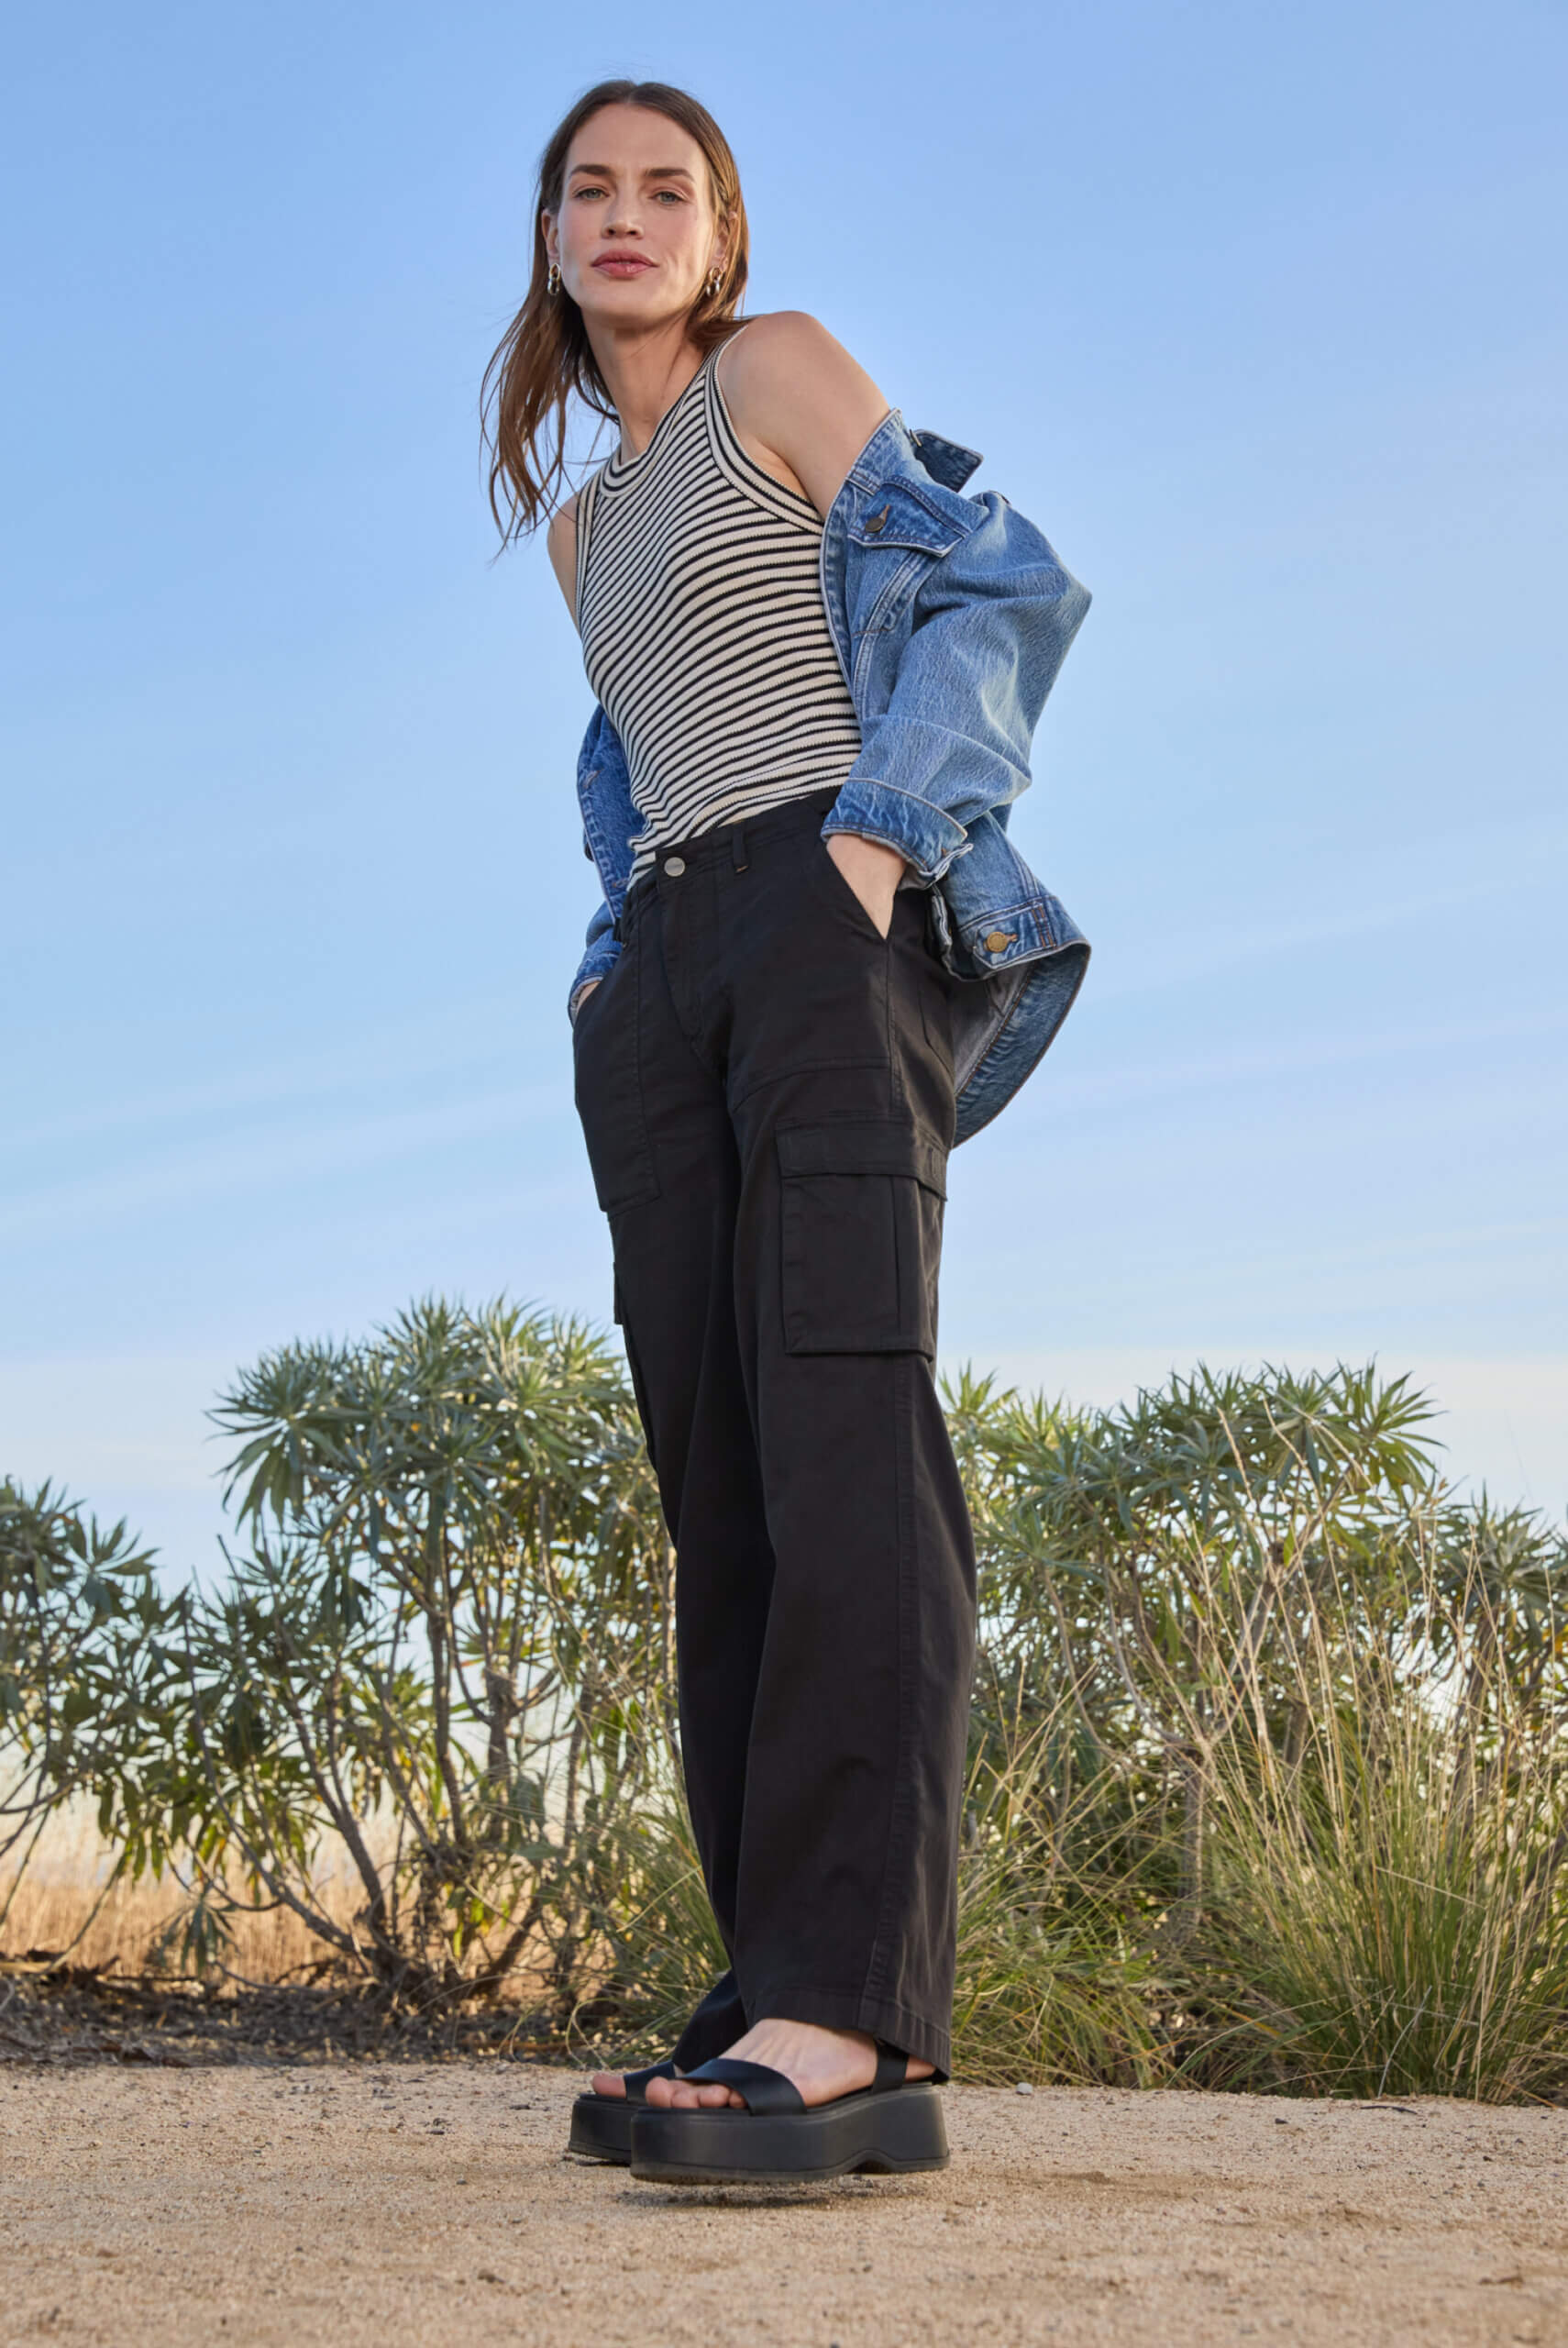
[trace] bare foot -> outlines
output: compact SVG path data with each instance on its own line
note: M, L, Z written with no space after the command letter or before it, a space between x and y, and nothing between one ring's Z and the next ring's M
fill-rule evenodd
M753 2061L780 2072L791 2080L809 2108L872 2085L877 2060L873 2038L863 2032L834 2030L785 2020L763 2020L727 2050L730 2057ZM655 2078L646 2089L648 2106L660 2109L744 2108L742 2097L722 2085ZM911 2081L931 2077L933 2066L911 2058L905 2075Z
M594 2094L613 2099L624 2099L626 2092L624 2074L617 2072L600 2072L593 2075L591 2082L591 2089Z

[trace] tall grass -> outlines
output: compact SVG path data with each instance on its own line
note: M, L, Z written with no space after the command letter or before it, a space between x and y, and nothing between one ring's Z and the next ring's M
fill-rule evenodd
M1048 1794L1058 1724L1050 1719L998 1752L979 1740L969 1768L964 1844L960 1853L954 2032L960 2076L980 2083L1155 2085L1169 2073L1170 2058L1159 2028L1161 1963L1104 1851L1094 1853L1098 1789L1093 1778L1078 1787L1074 1808L1056 1809Z
M1246 2026L1230 2044L1242 2065L1317 2094L1438 2092L1494 2101L1554 2096L1568 2088L1568 1933L1562 1862L1568 1841L1568 1795L1559 1723L1522 1699L1483 1586L1474 1609L1458 1609L1458 1634L1446 1658L1355 1649L1348 1691L1325 1685L1331 1642L1321 1631L1300 1660L1301 1752L1291 1767L1242 1740L1216 1755L1210 1779L1209 1899L1202 1951ZM1429 1621L1447 1601L1429 1574L1421 1589Z
M1138 2075L1342 2095L1426 2091L1504 2100L1568 2088L1568 1686L1562 1668L1568 1545L1532 1516L1455 1504L1426 1457L1419 1429L1429 1407L1404 1384L1342 1368L1327 1377L1178 1379L1118 1412L1084 1417L971 1387L955 1397L982 1539L989 1667L1012 1690L1010 1708L979 1707L976 1724L1048 1853L1058 1944L1031 1944L1018 1895L988 1933L994 1970L1042 1993L1053 1969L1076 1981L1066 1952L1086 1940L1102 1952L1092 1983L1134 1985L1150 2027L1130 2055ZM1049 2025L1048 2054L1080 2076L1107 2076L1068 2000ZM998 1728L1030 1712L1050 1726L1055 1758L1045 1771Z
M91 1806L79 1800L56 1811L42 1829L25 1872L0 1875L0 1914L4 1919L3 1951L12 1958L130 1975L185 1969L191 1912L190 1888L172 1873L136 1875L120 1866L120 1848L99 1832ZM275 1905L249 1906L237 1879L222 1949L222 1971L212 1966L214 1977L270 1984L313 1976L323 1966L322 1944L290 1909ZM359 1901L346 1854L326 1847L317 1855L315 1888L328 1915L346 1923Z

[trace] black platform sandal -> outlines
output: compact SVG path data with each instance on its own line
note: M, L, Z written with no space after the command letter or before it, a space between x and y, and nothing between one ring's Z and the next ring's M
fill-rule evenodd
M718 2057L685 2074L689 2083L726 2085L743 2097L746 2109L679 2110L636 2105L631 2113L631 2168L633 2176L648 2181L695 2184L811 2182L857 2171L894 2174L942 2169L950 2158L941 2103L931 2082L908 2082L906 2055L879 2043L873 2086L809 2109L790 2078L772 2068L733 2057Z
M656 2077L679 2077L682 2060L689 2069L703 2059L709 2047L731 2045L747 2026L734 1972L727 1970L709 1988L685 2025L669 2059L624 2075L625 2097L609 2097L589 2092L577 2096L573 2106L568 2150L590 2160L625 2165L631 2154L630 2132L633 2110L643 2102L647 2083Z
M679 2076L674 2060L668 2060L624 2075L625 2095L620 2098L590 2091L578 2095L573 2103L568 2148L572 2154L602 2162L624 2165L631 2159L631 2131L634 2112L643 2106L647 2082L656 2077L672 2078Z

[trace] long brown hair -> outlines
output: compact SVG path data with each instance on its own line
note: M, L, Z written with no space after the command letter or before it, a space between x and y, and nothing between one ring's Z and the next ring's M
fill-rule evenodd
M487 492L503 545L532 531L556 506L564 480L566 423L572 393L604 418L614 413L588 338L581 312L563 287L553 296L547 291L548 260L540 214L559 215L567 158L579 129L597 111L613 105L630 105L664 115L691 135L704 153L715 212L727 233L727 255L717 288L704 287L690 315L686 333L703 355L730 334L748 273L749 234L737 168L729 144L710 113L692 95L665 83L618 79L599 83L580 97L557 127L541 157L534 205L533 267L527 295L489 362L480 390L484 444L491 455Z

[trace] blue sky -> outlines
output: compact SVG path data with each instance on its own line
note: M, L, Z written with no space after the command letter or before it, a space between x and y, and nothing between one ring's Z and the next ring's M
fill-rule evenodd
M1563 251L1568 19L1550 6L1039 6L792 7L786 22L707 4L667 15L282 4L32 13L11 34L5 140L7 513L3 619L5 1129L0 1165L0 1468L59 1478L159 1542L175 1568L210 1562L218 1511L203 1411L232 1367L290 1335L361 1331L418 1292L511 1293L608 1319L608 1255L573 1119L564 992L592 900L570 781L589 695L541 547L494 562L476 453L478 375L525 282L533 164L557 114L591 79L623 70L689 83L724 121L741 161L754 227L753 306L814 310L910 416L987 452L982 473L1041 525L1096 600L1047 711L1016 836L1096 946L1087 989L1045 1065L1001 1121L953 1161L943 1354L1099 1401L1193 1362L1379 1360L1432 1388L1455 1469L1559 1514L1568 1501L1563 897L1568 855L1558 703L1565 472Z

